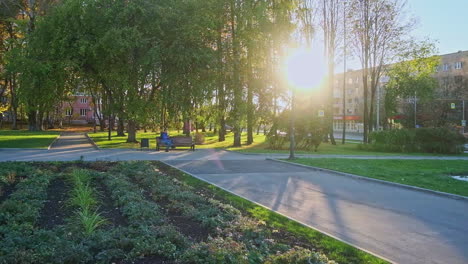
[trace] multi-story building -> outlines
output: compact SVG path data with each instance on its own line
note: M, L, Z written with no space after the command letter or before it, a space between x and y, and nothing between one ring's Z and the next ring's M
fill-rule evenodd
M463 120L463 109L465 112L465 119L467 119L468 101L468 51L460 51L455 53L440 55L441 61L434 74L439 84L434 101L434 105L438 104L440 105L449 106L453 109L458 109L458 111L446 111L442 118L447 118L453 120ZM345 91L345 110L346 130L352 132L363 132L363 93L362 70L348 70L345 75L346 80ZM334 129L341 131L343 126L343 78L344 74L340 73L335 76L334 87ZM382 120L383 116L383 103L385 92L385 84L389 81L388 77L382 76L379 81L374 104L379 115L375 120ZM407 104L414 104L414 98L407 100L401 100L400 105ZM391 117L394 120L405 118L404 114ZM464 110L463 104L467 104Z
M95 117L94 113L94 109L92 106L92 97L82 93L78 93L70 97L70 100L62 103L62 109L65 117L63 121L73 124L87 124L93 122Z

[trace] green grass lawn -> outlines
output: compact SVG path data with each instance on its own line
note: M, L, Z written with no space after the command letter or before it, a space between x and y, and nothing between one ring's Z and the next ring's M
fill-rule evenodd
M108 139L108 132L96 132L98 133L89 132L88 135L100 148L140 148L139 143L126 143L127 137L117 137L117 132L112 132L111 142ZM141 138L150 138L150 144L151 148L155 148L156 144L156 137L159 136L159 133L153 132L147 132L139 131L137 134L137 139L139 142Z
M32 132L25 130L0 130L0 148L47 148L60 133L61 132L55 131L42 131Z
M254 143L250 145L246 145L247 141L247 134L243 132L241 139L242 147L233 147L233 132L228 132L226 136L226 140L222 142L218 142L218 135L212 132L206 132L204 144L195 146L198 149L206 149L210 148L219 149L225 149L247 153L289 153L289 143L285 144L281 150L276 150L268 149L268 144L265 142L266 136L262 134L258 135L254 134ZM342 145L340 140L337 140L337 145L333 145L329 143L321 143L317 152L299 150L295 152L298 154L335 155L363 155L386 156L416 155L421 156L448 156L442 154L420 153L401 153L381 152L362 150L358 149L358 145L355 142ZM116 133L114 132L111 142L107 140L107 132L100 132L94 133L90 132L88 134L96 143L100 148L139 148L139 144L135 143L126 143L126 137L115 137ZM137 134L137 140L144 138L149 138L151 148L154 148L156 144L155 138L160 134L156 132L147 132L139 131ZM182 135L182 132L171 131L168 133L172 136ZM459 154L462 155L468 156L468 154ZM453 157L458 155L449 155Z
M330 159L298 159L293 161L297 163L339 171L358 175L373 178L439 191L466 196L468 196L468 182L452 179L450 175L468 175L468 162L465 160L373 160L351 159Z
M112 139L110 142L108 139L108 132L96 132L98 133L89 132L88 134L95 142L100 148L140 148L139 143L126 143L127 137L117 137L115 132L112 133ZM196 148L200 149L213 148L222 148L222 149L230 147L233 145L233 133L227 133L225 142L218 142L218 136L212 132L205 132L205 143L201 145L197 145ZM138 131L137 135L137 139L139 142L141 138L150 138L150 147L155 148L156 144L156 140L155 138L159 136L159 132L148 132ZM255 135L254 138L255 143L252 146L259 144L265 141L265 135ZM174 131L169 131L170 136L181 136L184 135L180 132ZM247 135L243 133L241 140L242 144L246 144L247 140Z

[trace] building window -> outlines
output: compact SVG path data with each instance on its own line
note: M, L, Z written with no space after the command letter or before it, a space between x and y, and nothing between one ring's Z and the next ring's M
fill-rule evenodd
M352 99L348 99L347 103L348 101L348 104L350 104L354 101Z
M74 110L69 108L65 110L65 115L68 116L72 116L73 112L73 111Z
M449 69L449 63L448 65L447 63L443 65L443 71L448 71Z
M358 100L360 99L356 98L354 99L355 103L358 103L360 101Z
M80 109L80 115L82 116L86 116L87 114L88 109Z
M80 103L85 104L88 102L87 98L80 98Z
M352 84L353 83L353 79L351 78L349 78L348 81L349 84Z
M462 69L462 62L456 62L455 65L455 69Z

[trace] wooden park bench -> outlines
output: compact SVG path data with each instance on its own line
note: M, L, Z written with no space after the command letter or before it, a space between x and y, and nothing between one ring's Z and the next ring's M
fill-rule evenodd
M173 143L173 147L190 147L190 150L194 151L195 149L195 144L191 136L178 136L177 137L173 137L169 138L171 139ZM165 147L165 144L161 142L161 141L160 137L157 137L156 140L156 150L159 151L161 147Z

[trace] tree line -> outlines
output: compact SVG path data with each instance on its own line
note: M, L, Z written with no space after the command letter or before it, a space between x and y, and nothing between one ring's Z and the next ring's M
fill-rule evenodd
M345 2L337 0L174 0L162 1L138 0L129 1L116 0L6 0L1 3L0 20L0 93L9 99L3 106L13 117L12 129L17 129L18 108L26 114L29 130L42 130L54 115L61 115L61 103L79 90L91 95L101 129L108 123L110 127L117 121L117 132L124 136L124 125L127 125L128 142L135 142L137 128L158 126L163 129L173 124L179 125L183 122L193 121L202 129L211 124L215 128L220 141L225 141L226 125L232 126L234 134L234 146L240 146L243 127L247 130L247 144L253 143L253 132L261 126L268 127L271 134L276 134L281 123L278 118L282 112L287 111L290 99L289 89L278 71L282 60L287 56L288 47L304 44L313 46L317 42L324 42L324 56L327 60L328 79L319 96L326 105L325 118L321 124L333 143L333 89L335 65L343 59L343 47L350 46L350 53L360 60L363 70L365 139L371 128L376 88L384 66L394 60L408 41L408 32L412 27L411 20L402 17L405 6L402 0L350 0ZM312 98L307 104L315 108Z

